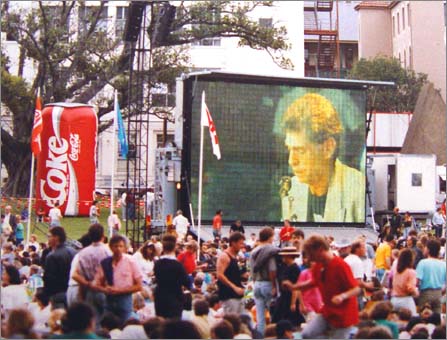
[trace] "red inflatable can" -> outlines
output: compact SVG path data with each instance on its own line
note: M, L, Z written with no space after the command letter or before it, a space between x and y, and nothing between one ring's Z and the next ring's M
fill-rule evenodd
M37 202L36 206L37 210L42 207L46 214L58 202L63 215L68 216L88 216L91 203L94 198L96 166L96 154L98 119L93 107L89 105L76 103L53 103L46 105L42 112L43 130L41 136L42 150L38 158L37 167L36 194Z

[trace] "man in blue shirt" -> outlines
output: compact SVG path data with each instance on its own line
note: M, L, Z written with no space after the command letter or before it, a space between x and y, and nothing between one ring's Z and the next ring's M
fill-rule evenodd
M427 258L420 261L417 266L416 270L420 294L418 301L418 305L420 308L428 302L431 306L434 313L441 313L441 302L442 294L445 289L446 281L446 269L445 262L439 259L440 243L438 240L433 239L428 241L424 250L424 254Z
M436 237L440 238L442 235L442 229L445 225L445 219L442 213L441 208L438 208L436 212L434 214L432 218L432 223L435 230L435 233Z

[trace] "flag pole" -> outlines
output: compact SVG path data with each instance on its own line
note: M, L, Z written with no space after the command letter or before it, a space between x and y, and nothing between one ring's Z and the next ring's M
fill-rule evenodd
M189 208L191 216L192 227L194 231L195 228L194 220L193 209L192 204L191 201L189 204Z
M31 153L31 163L30 184L29 188L28 209L28 218L27 225L26 246L28 246L30 238L30 227L32 215L32 200L34 180L34 176L35 158L33 153Z
M110 216L114 215L113 214L114 204L114 181L115 169L116 147L116 138L117 116L117 110L118 96L117 91L115 88L114 95L114 105L113 126L112 148L113 152L112 153L112 166L111 187L111 191L110 195L111 199L110 206ZM111 229L109 225L109 239L112 237L113 233L113 229L114 225Z
M201 227L202 205L202 190L203 168L203 157L204 135L204 127L201 121L204 119L205 101L205 93L203 90L202 95L201 113L200 122L200 149L199 172L198 195L198 228L197 226L198 243L197 258L199 261L200 255L200 241Z
M30 238L31 221L32 215L32 202L34 182L35 153L39 154L41 151L41 136L42 122L41 109L42 111L40 96L41 92L39 86L37 89L37 96L36 100L34 113L33 118L33 129L31 135L31 151L32 149L31 158L30 181L29 189L28 208L28 216L26 236L26 245L28 245ZM37 125L41 127L38 133L38 137L37 142L38 150L35 150L34 143L37 141L34 141L34 133ZM38 123L36 126L36 121Z

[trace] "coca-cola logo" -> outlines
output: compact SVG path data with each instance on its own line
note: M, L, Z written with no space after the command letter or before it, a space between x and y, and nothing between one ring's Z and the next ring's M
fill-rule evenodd
M79 137L79 134L76 134L70 133L70 144L71 148L70 155L69 154L70 159L74 161L78 161L79 157L80 149L81 145L81 141Z
M46 179L40 179L40 190L42 199L46 201L48 206L53 206L57 202L61 205L63 205L67 196L66 186L67 188L67 153L69 144L66 139L62 138L59 141L55 136L51 136L48 140L48 146L49 150L48 159L46 160L45 167L48 168ZM50 195L47 190L51 190Z

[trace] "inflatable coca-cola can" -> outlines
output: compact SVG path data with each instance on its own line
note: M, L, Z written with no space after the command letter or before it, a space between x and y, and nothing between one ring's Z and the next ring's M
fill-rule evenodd
M43 208L46 214L57 202L63 214L67 216L88 216L89 208L94 198L96 165L96 154L98 119L93 107L89 105L76 103L54 103L46 105L42 112L43 130L41 136L42 149L37 162L36 196L37 201L36 210Z

